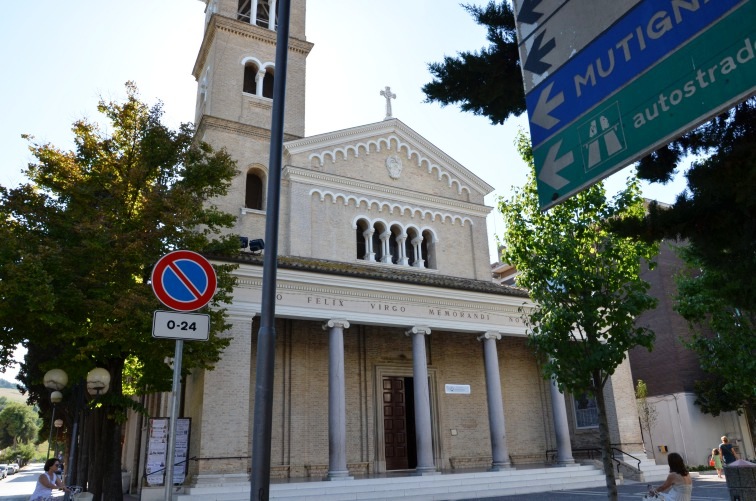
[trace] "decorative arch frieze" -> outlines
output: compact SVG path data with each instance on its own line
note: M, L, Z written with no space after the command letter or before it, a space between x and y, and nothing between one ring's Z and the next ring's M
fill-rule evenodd
M396 202L383 201L362 196L347 194L325 190L318 188L312 188L309 193L310 196L317 195L322 203L329 199L333 204L340 203L346 206L352 205L356 208L363 208L380 212L386 211L390 214L396 213L423 220L437 221L443 224L449 223L453 225L458 224L463 226L467 223L474 224L471 218L446 212L413 206Z
M361 154L370 155L372 146L376 154L384 149L390 151L400 152L404 152L408 160L414 162L417 167L425 169L431 175L435 175L437 179L456 191L460 196L464 190L469 197L471 192L470 188L429 158L417 150L412 148L410 144L402 141L395 134L349 145L336 147L332 149L310 154L309 161L315 160L321 168L327 160L334 164L341 154L342 160L347 160L350 154L357 159Z

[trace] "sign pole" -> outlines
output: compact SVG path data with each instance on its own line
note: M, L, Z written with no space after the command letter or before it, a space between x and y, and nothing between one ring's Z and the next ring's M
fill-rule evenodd
M160 258L153 269L151 276L151 284L156 297L167 307L180 312L195 311L207 305L211 300L217 289L217 278L210 262L200 254L185 250L178 250L169 253ZM180 381L184 338L188 339L207 340L209 333L209 316L179 314L156 311L153 317L153 337L165 337L176 338L173 366L172 397L166 458L164 483L165 489L164 500L173 501L173 486L177 420L179 416ZM198 317L203 317L204 322Z
M182 362L183 346L183 339L178 339L175 343L175 351L173 363L173 372L172 391L171 412L169 422L169 437L167 447L165 474L165 501L173 501L173 479L175 455L176 429L179 411L180 379Z
M268 501L270 484L274 367L275 349L275 305L280 197L284 120L290 13L290 0L279 0L278 5L278 21L276 46L275 69L269 162L268 198L266 209L265 253L264 254L260 328L258 332L256 363L255 394L251 448L252 461L251 470L250 501Z

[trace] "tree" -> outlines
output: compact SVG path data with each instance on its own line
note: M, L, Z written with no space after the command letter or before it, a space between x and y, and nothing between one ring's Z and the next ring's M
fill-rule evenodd
M648 391L646 383L642 380L639 379L636 385L636 399L641 429L646 431L652 451L653 449L653 439L651 431L658 417L657 410L648 401ZM645 442L644 444L644 451L645 449Z
M618 499L611 454L611 447L604 390L606 383L632 347L644 346L650 349L655 333L644 327L635 325L636 316L656 306L656 300L647 293L649 285L640 279L641 261L646 261L651 269L654 265L652 258L659 252L656 245L612 233L609 228L611 219L643 218L644 208L637 181L629 178L625 189L610 202L600 182L544 213L539 210L534 171L525 186L517 191L507 200L500 200L499 208L505 220L502 260L515 266L519 272L517 284L529 290L536 307L525 314L529 343L542 362L544 377L556 380L560 388L573 394L590 393L596 400L599 416L599 431L603 462L610 499ZM532 153L528 140L521 135L517 143L523 159L532 165Z
M34 441L37 439L39 428L39 419L35 412L29 407L25 405L17 403L10 403L0 411L0 448L17 445Z
M521 115L526 110L515 27L514 13L509 3L489 1L485 9L471 5L463 5L464 9L473 16L478 24L486 26L487 36L490 46L477 52L460 52L457 58L445 57L443 63L431 63L427 66L434 77L433 81L423 86L427 102L438 102L442 105L460 103L461 110L488 117L493 124L503 124L509 117Z
M712 377L697 381L695 386L696 400L702 411L717 416L722 412L735 411L739 413L745 410L752 432L756 432L756 357L756 312L736 307L728 297L731 284L725 282L726 277L714 270L704 267L697 261L695 249L689 247L682 250L682 257L689 267L690 271L677 277L678 291L675 308L689 323L694 335L688 346L698 354L702 369Z
M22 342L29 350L18 377L29 390L29 401L49 411L49 393L42 385L42 374L54 366L66 370L73 385L65 390L65 401L71 405L83 394L81 383L89 370L99 365L111 372L111 391L88 402L85 420L80 422L84 444L92 444L92 433L102 436L96 447L80 447L76 482L86 484L96 499L121 500L120 467L120 432L126 409L138 406L121 392L125 360L137 358L139 370L130 372L131 385L144 391L161 391L171 388L171 370L163 361L174 353L175 341L151 339L153 311L160 307L148 283L153 264L168 251L180 249L231 254L238 251L238 239L233 235L218 236L233 224L234 216L221 212L208 201L226 193L237 167L224 151L215 152L206 144L195 140L193 127L188 123L173 131L161 123L162 105L148 106L140 101L134 83L127 83L124 102L99 102L98 109L109 122L105 130L83 119L73 124L75 150L66 152L49 144L38 144L29 136L30 150L35 159L25 172L29 182L14 189L0 188L0 331L2 335L1 364L8 364L8 349ZM217 266L218 290L206 312L212 317L209 341L184 344L183 369L212 367L229 341L218 335L228 327L222 303L229 302L233 281L229 266ZM75 414L70 409L63 413L70 422Z

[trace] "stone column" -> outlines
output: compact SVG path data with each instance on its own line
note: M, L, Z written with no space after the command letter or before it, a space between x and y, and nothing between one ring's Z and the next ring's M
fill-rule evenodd
M416 474L437 474L433 459L432 434L431 415L426 352L425 345L425 336L431 334L431 329L426 326L414 326L405 333L412 338L415 423L417 458Z
M501 334L495 331L488 331L477 339L483 341L484 361L485 367L488 413L492 454L492 464L489 471L498 471L511 468L506 439L505 421L496 341L501 340Z
M555 432L557 444L557 456L556 460L558 465L563 466L572 465L576 464L572 454L567 414L564 394L560 392L555 377L550 380L550 388Z
M346 421L343 331L350 326L349 321L342 319L330 319L322 328L329 331L329 470L324 480L339 480L352 479L347 468L346 455Z

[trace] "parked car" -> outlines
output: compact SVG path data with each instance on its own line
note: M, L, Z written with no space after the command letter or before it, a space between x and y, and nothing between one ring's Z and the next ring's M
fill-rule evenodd
M4 467L6 471L6 475L11 475L15 473L15 470L11 465L7 464L2 464L4 465L0 465L0 466Z
M18 463L10 463L9 466L10 466L14 469L14 473L16 473L20 471L20 467Z
M7 472L8 470L6 466L4 465L0 465L0 479L6 478L8 473Z

